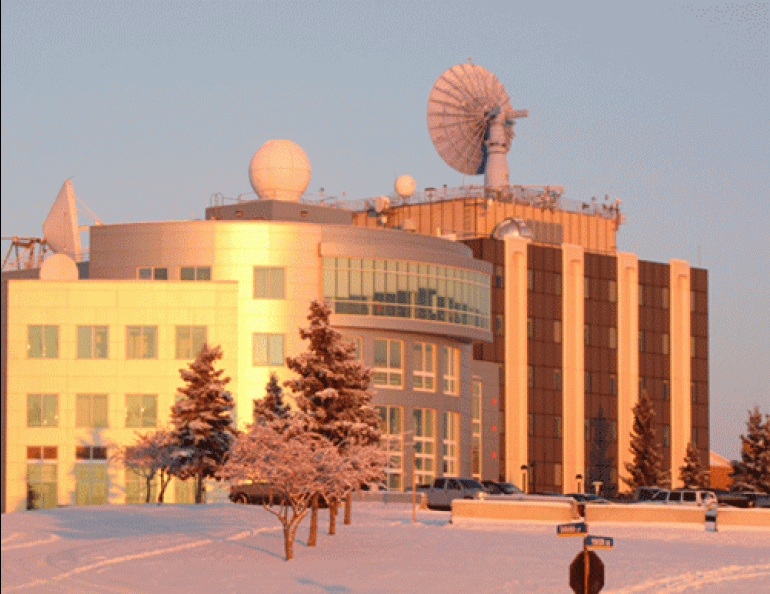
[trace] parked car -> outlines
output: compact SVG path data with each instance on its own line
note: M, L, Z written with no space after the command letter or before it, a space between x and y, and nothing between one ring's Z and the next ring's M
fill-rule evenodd
M770 508L770 494L766 494L758 492L733 492L722 490L715 491L720 504L723 504L741 508Z
M520 495L524 494L522 490L512 483L492 481L493 480L483 480L482 484L486 492L491 495Z
M482 497L485 492L484 487L477 480L452 477L442 477L434 479L427 491L427 507L430 509L451 509L452 501L456 499L478 499Z
M257 505L279 505L284 501L285 496L271 484L266 482L249 482L232 486L229 497L232 502L240 504ZM329 507L324 497L319 497L319 507L324 508Z
M714 491L702 490L678 489L676 490L662 490L656 494L650 502L653 503L707 507L718 506L718 500Z
M598 495L587 493L571 493L564 496L570 497L580 503L606 504L612 503L610 501Z

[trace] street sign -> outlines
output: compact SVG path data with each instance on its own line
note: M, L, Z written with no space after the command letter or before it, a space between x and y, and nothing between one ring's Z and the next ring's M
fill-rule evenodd
M586 536L584 545L585 544L586 548L598 548L609 549L613 548L613 538L609 537L591 536Z
M587 534L587 527L585 522L576 522L578 523L559 524L557 527L557 536L583 536Z
M576 594L598 594L604 586L604 565L598 555L592 551L581 552L575 558L570 565L569 585ZM587 592L585 586L585 568L586 562L583 555L588 555L588 587Z

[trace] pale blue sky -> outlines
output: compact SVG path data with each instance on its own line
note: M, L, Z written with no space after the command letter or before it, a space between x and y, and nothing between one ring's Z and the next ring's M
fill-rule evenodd
M287 138L304 147L314 170L308 191L355 199L390 193L396 176L408 172L420 187L462 185L462 175L449 168L434 151L426 126L426 102L433 83L445 69L470 58L499 77L516 107L530 109L530 117L518 121L509 160L512 184L564 184L569 198L619 197L628 220L618 233L618 247L647 260L683 259L709 269L710 314L711 446L722 455L736 458L749 407L770 411L770 286L769 276L770 116L768 3L670 6L667 2L628 8L624 2L272 2L54 2L2 0L2 235L41 235L43 221L63 181L71 176L76 194L106 223L201 218L213 192L232 197L251 191L246 170L252 154L269 138Z

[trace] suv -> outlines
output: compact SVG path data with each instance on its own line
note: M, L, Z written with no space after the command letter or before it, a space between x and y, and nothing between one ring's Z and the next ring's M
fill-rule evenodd
M522 490L512 483L505 483L489 480L485 480L481 482L486 492L491 495L522 495L524 494Z
M656 494L650 502L655 503L695 506L708 508L718 506L717 496L714 492L706 490L697 490L679 489L677 490L662 490Z
M288 501L283 493L267 482L246 482L231 487L229 498L233 503L255 505L279 505L283 504L288 505ZM318 508L324 508L329 507L325 497L320 496L318 500Z
M482 497L485 492L484 488L478 481L471 479L465 479L453 477L443 477L434 479L427 491L427 507L430 509L443 509L450 510L453 499L478 499Z
M650 501L660 492L664 490L657 487L638 487L634 492L631 499L635 502L645 502Z

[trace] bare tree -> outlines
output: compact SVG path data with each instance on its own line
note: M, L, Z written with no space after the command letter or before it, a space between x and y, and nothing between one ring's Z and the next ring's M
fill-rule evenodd
M150 503L152 482L157 474L160 480L158 498L158 504L163 502L164 494L171 478L170 472L175 464L174 452L176 447L171 434L168 430L159 430L142 434L136 431L137 439L136 443L123 446L113 450L112 460L117 463L135 472L146 481L146 502Z

